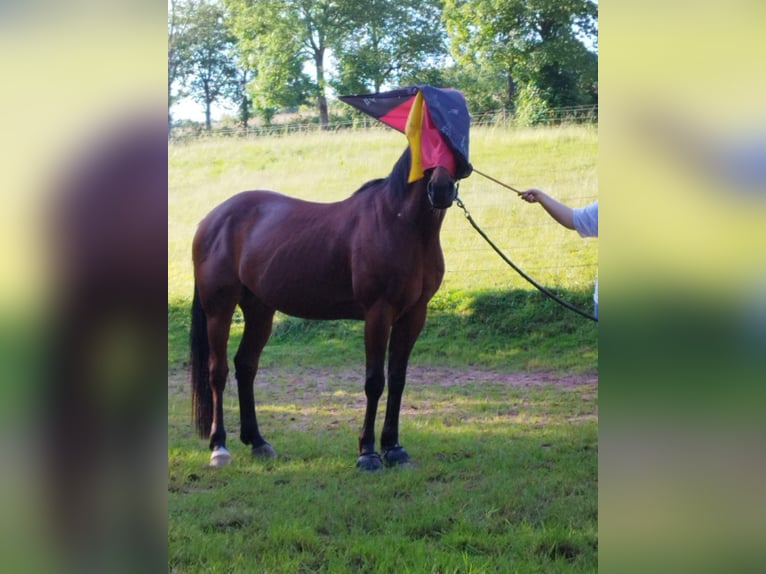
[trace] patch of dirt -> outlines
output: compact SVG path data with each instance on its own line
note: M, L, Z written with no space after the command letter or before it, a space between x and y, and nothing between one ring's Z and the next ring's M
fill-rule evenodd
M569 388L597 385L598 373L582 374L560 374L549 372L505 372L481 369L473 367L432 367L412 366L408 371L408 382L436 383L444 387L457 386L476 383L498 383L516 387L525 387L547 385L554 385Z
M558 386L564 388L597 393L598 373L566 374L551 372L507 372L483 369L468 366L464 367L424 366L410 365L407 375L407 385L428 385L435 384L445 388L485 383L506 385L512 387L525 388L539 386ZM355 369L335 369L324 367L310 368L302 367L280 368L260 368L256 380L256 387L268 386L278 381L294 392L339 391L351 389L356 390L363 388L364 376L363 365ZM169 373L168 386L169 393L177 392L188 393L188 375L183 369ZM232 388L233 374L230 375L227 391Z
M553 419L578 424L597 420L598 373L564 374L552 372L507 372L471 367L454 367L413 365L408 369L407 386L401 412L410 415L438 415L445 426L456 426L473 419L498 418L543 427ZM364 366L354 368L303 367L297 366L259 369L254 391L261 414L305 432L331 431L355 427L366 405L364 389ZM553 387L565 394L579 395L583 403L571 412L548 412L545 398L529 399L525 390L533 391ZM180 417L178 404L190 404L191 389L186 371L180 370L170 374L168 384L169 401L174 405L173 417L187 425L186 409ZM224 395L228 408L237 410L237 384L231 371ZM508 395L516 395L513 404L504 404L502 388L508 388ZM236 434L236 421L231 421L231 432ZM384 411L385 395L379 408ZM494 393L494 398L487 399L489 393Z

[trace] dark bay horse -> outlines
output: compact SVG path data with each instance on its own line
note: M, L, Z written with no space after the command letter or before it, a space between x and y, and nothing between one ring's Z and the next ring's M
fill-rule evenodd
M215 208L201 221L193 242L195 286L191 322L191 369L194 417L201 437L210 437L211 466L224 466L232 458L226 447L222 397L228 374L226 351L232 317L238 304L244 315L244 332L234 360L239 399L242 442L251 446L253 456L271 457L277 454L260 433L256 418L253 385L261 353L270 335L275 311L307 319L357 319L365 321L364 337L366 358L365 391L367 404L359 441L358 467L367 471L408 462L409 456L398 440L399 415L409 356L426 320L427 304L441 284L445 268L439 236L444 215L457 196L455 178L441 165L426 171L423 177L409 184L410 152L408 147L387 178L370 181L345 200L326 204L299 200L269 191L248 191L235 195ZM379 400L385 387L384 365L388 348L388 396L381 438L382 459L375 449L374 427Z

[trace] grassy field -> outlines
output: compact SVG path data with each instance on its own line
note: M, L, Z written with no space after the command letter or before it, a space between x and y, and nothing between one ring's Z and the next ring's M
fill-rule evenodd
M206 140L169 147L168 297L169 301L169 363L173 368L185 362L188 312L193 287L190 246L198 221L219 202L243 189L268 188L310 200L331 201L345 198L367 180L387 174L407 143L404 137L391 129L333 134L312 134L243 141L226 139ZM440 363L474 364L507 370L544 369L594 371L597 365L596 326L542 296L505 264L474 231L456 206L447 215L441 235L447 270L443 286L432 301L428 324L415 350L415 358L423 352ZM460 196L477 222L515 263L538 281L590 312L598 255L597 241L584 239L554 223L539 206L527 204L511 192L475 174L461 182ZM471 162L480 170L517 188L536 186L575 206L597 199L597 133L593 127L564 127L529 130L479 128L472 130ZM343 364L357 357L358 348L347 341L359 338L359 323L308 323L277 316L275 333L262 359L266 362L292 352L296 336L310 347L302 351ZM231 345L236 344L243 323L236 316Z
M356 439L364 407L362 329L358 322L310 322L279 316L255 385L261 429L281 456L270 462L253 461L238 440L238 408L232 384L227 389L225 407L233 465L216 471L208 469L206 442L195 437L190 421L189 389L184 375L191 290L190 242L197 223L215 204L242 189L268 188L308 199L328 202L346 197L368 179L386 175L406 144L403 136L387 129L352 133L314 134L255 140L209 140L173 145L169 148L168 387L168 526L169 572L595 572L597 567L597 326L546 299L518 277L478 237L455 206L448 215L441 235L448 267L444 285L431 303L427 325L414 350L402 409L401 438L413 458L413 465L370 475L354 471ZM596 241L586 241L552 223L538 206L528 205L504 189L474 174L461 184L460 195L476 220L512 259L536 279L585 309L590 309L598 253ZM597 198L597 133L591 126L529 130L473 129L470 160L479 169L518 188L539 186L574 206ZM236 316L231 345L236 345L242 324Z

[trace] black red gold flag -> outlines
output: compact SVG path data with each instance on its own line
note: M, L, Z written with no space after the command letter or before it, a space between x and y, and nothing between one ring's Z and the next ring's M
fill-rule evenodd
M466 102L462 93L456 89L438 88L428 85L413 85L386 92L340 96L340 100L381 121L406 135L411 149L412 163L409 182L423 177L424 170L440 165L447 167L458 180L471 174L472 169L468 159L470 118Z

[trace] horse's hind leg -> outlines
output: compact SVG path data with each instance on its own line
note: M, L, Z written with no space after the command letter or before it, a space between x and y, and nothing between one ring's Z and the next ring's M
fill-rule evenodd
M253 387L261 353L268 340L271 333L274 311L261 304L247 291L242 297L240 305L243 311L245 322L243 336L234 360L235 368L235 375L238 387L241 426L240 437L243 443L251 445L251 452L253 456L266 457L275 457L276 453L271 446L260 434L256 417Z
M390 465L409 463L409 456L405 449L398 443L399 417L402 397L405 385L406 372L410 355L416 341L424 325L427 311L425 304L417 306L397 321L392 328L389 346L388 383L388 396L384 423L381 434L381 446L385 462Z
M223 396L229 371L227 361L227 346L234 309L236 305L236 299L231 297L226 291L221 290L214 299L215 303L208 312L207 327L209 346L209 363L210 383L213 401L213 417L210 435L210 447L212 451L210 466L217 467L223 466L229 463L231 458L230 454L226 447L226 436L223 413Z

